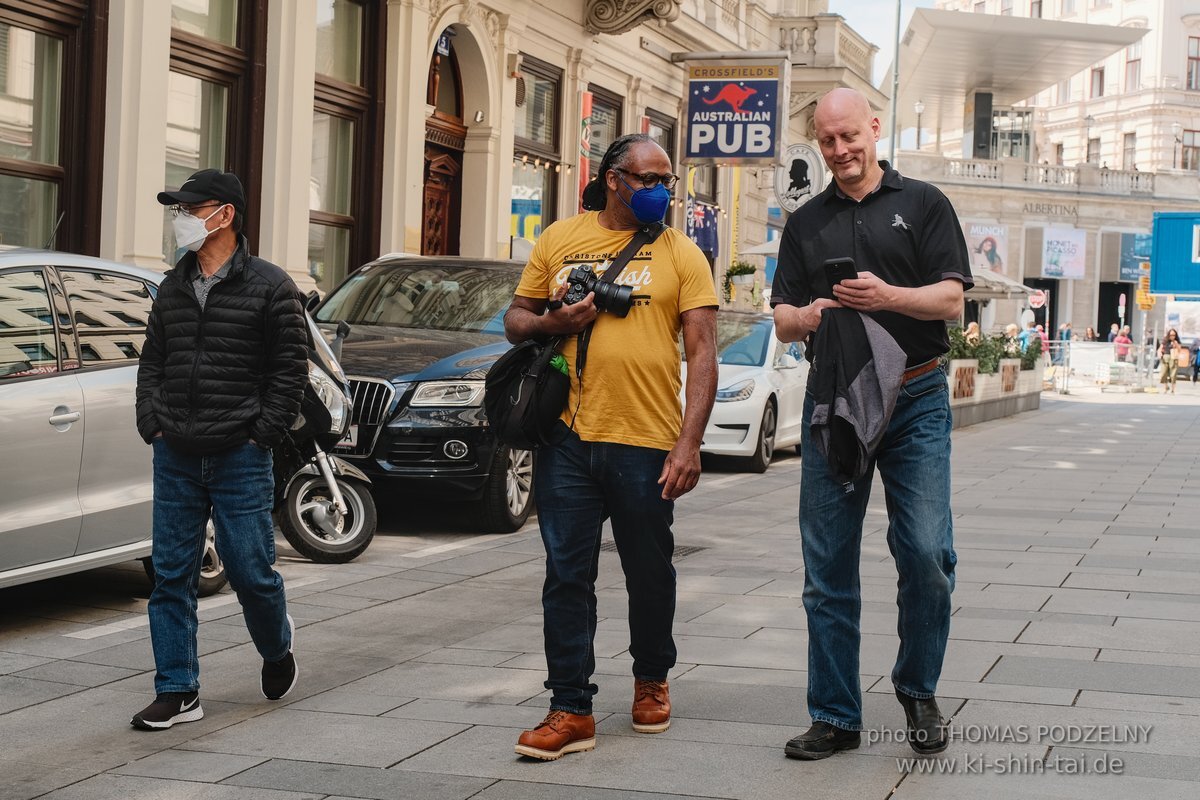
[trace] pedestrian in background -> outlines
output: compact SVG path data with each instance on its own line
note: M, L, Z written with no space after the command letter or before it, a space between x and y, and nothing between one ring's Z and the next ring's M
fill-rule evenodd
M1087 326L1085 330L1083 341L1090 342L1094 342L1098 341L1098 336L1096 331L1091 326Z
M1176 329L1170 327L1158 347L1157 352L1160 363L1160 384L1169 387L1170 393L1174 394L1178 369L1181 363L1186 367L1188 352L1183 346Z
M1107 340L1110 344L1115 340L1119 332L1119 327L1117 323L1113 323L1107 336Z
M1133 342L1129 335L1130 331L1130 327L1126 326L1119 330L1118 334L1114 339L1114 350L1117 361L1123 362L1127 362L1131 361L1130 355Z
M964 337L968 344L974 346L980 344L982 337L979 323L975 321L971 321L967 325L964 332Z
M293 653L294 623L287 613L283 579L274 569L272 446L280 441L297 417L307 376L308 336L301 293L284 270L249 253L247 239L240 234L247 206L242 184L234 174L211 169L194 173L176 192L159 192L158 201L169 207L176 244L186 252L162 282L151 309L137 377L136 408L138 433L153 447L153 563L156 582L147 607L156 669L156 700L133 717L130 724L142 730L160 730L202 718L197 647L197 590L210 515L227 577L238 598L251 639L263 661L259 685L266 699L281 699L293 689L298 673Z
M845 307L865 314L892 337L908 358L897 402L870 467L848 487L835 477L810 432L815 404L813 391L807 392L804 406L799 521L805 570L804 602L808 632L808 709L813 725L785 745L787 757L818 760L859 746L863 720L860 678L860 562L862 530L876 465L883 481L889 517L888 544L897 565L900 649L890 680L905 714L910 746L921 755L943 751L949 743L935 696L948 637L955 564L951 507L950 440L951 422L946 375L938 366L949 345L945 321L962 314L964 290L973 285L962 228L948 199L934 186L899 174L889 163L876 160L880 123L863 94L843 87L827 93L817 104L814 118L818 143L834 181L790 216L785 226L771 299L778 337L787 343L808 340L822 324L823 310ZM853 256L858 277L840 281L829 293L825 260ZM817 352L813 370L840 368Z

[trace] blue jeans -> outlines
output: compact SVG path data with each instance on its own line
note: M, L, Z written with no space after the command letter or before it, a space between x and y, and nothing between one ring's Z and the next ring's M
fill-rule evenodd
M535 474L538 519L547 556L543 598L545 647L548 671L545 687L552 691L551 709L586 715L592 713L592 699L599 688L590 680L595 668L594 640L597 622L595 583L597 575L603 521L611 517L613 534L626 580L633 674L640 679L665 680L677 657L672 631L675 602L676 574L671 562L673 550L673 501L663 500L658 482L667 451L618 444L584 442L561 421L557 429L558 443L538 451Z
M153 442L153 560L157 579L147 607L156 668L155 692L193 692L199 689L199 667L197 651L197 587L201 570L206 528L210 513L215 526L216 542L229 582L241 603L247 628L259 653L266 660L280 660L291 647L283 579L272 567L275 557L272 512L273 497L272 453L250 443L214 455L200 456L181 453L157 437Z
M859 668L861 599L859 570L862 529L876 466L884 487L889 522L887 541L897 567L900 647L891 678L897 691L916 698L933 697L940 674L949 631L955 562L950 496L950 435L952 423L945 372L938 370L911 379L903 386L886 434L866 475L856 482L850 494L832 477L808 430L814 403L811 394L805 400L802 440L803 461L800 495L800 524L805 571L804 606L807 614L809 642L808 706L812 719L853 731L863 728Z

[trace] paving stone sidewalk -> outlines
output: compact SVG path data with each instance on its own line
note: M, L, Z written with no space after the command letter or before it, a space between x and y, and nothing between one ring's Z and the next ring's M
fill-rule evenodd
M944 757L913 764L906 743L894 741L904 722L887 678L896 652L895 571L886 546L882 491L873 492L863 545L862 677L869 745L818 763L785 760L783 742L808 725L802 563L796 522L799 458L783 455L762 477L715 469L677 508L679 595L676 631L680 662L671 676L675 718L670 731L649 737L631 731L627 609L616 553L602 553L597 661L598 748L546 764L519 759L511 749L520 730L539 722L546 708L539 594L544 568L536 524L508 536L476 536L438 518L414 518L395 508L385 531L357 563L315 566L279 547L297 632L300 685L284 702L268 703L257 693L258 660L230 594L200 604L204 720L152 735L132 730L127 719L151 698L153 666L145 617L146 582L137 564L0 591L0 800L377 798L463 799L766 798L1200 798L1200 391L1183 384L1179 395L1047 394L1039 411L954 432L956 538L959 557L951 640L939 693L957 738Z

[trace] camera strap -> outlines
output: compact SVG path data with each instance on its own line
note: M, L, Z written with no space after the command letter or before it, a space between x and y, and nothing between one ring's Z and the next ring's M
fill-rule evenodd
M667 227L664 222L656 222L641 227L629 242L611 263L599 280L612 284L642 247L655 241ZM588 346L595 320L577 335L577 347L575 361L577 378L581 379L586 360Z

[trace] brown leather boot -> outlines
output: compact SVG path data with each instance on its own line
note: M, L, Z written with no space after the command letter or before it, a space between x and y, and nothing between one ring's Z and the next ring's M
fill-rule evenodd
M567 753L587 751L595 748L595 723L592 715L578 715L559 710L551 710L540 724L532 730L526 730L520 736L514 751L518 754L541 760L557 760Z
M638 733L657 733L665 731L670 727L671 706L667 681L656 681L635 679L634 699L632 709L632 727Z

